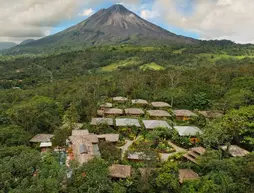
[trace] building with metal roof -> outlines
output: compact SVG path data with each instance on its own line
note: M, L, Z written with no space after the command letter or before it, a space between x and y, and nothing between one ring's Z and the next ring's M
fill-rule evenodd
M113 126L114 124L113 119L111 118L92 118L91 123L90 124L95 126L100 125L104 125Z
M119 118L115 120L116 122L116 126L119 127L132 126L141 127L141 126L138 119L121 118L120 118Z
M143 123L146 129L152 129L161 128L165 128L172 129L172 128L166 121L158 120L143 120Z
M202 132L198 127L194 126L174 126L174 130L175 128L176 130L180 136L196 136L198 134L202 133Z

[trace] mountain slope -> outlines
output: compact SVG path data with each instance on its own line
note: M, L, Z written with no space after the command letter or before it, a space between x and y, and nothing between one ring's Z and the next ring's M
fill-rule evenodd
M16 44L12 42L0 42L0 51L3 50L5 50L13 47L17 45Z
M176 44L197 43L198 41L191 38L176 35L141 18L121 5L117 4L107 9L102 9L84 21L76 25L54 35L49 36L36 41L31 42L24 45L23 44L23 48L28 47L32 48L44 46L48 49L53 47L66 46L75 46L79 45L84 46L125 43L146 44L164 43L167 44L172 43ZM18 46L19 51L22 47L22 46Z

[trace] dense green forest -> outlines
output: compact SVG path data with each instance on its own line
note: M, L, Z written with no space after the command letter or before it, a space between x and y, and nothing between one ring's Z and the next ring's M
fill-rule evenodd
M179 45L171 46L134 46L128 45L95 47L48 54L26 55L0 55L0 191L4 193L11 192L15 193L52 192L78 192L101 193L149 192L218 193L247 193L254 192L254 154L251 153L245 157L230 157L216 147L223 144L236 144L253 153L254 150L254 45L239 45L226 41L210 41L195 45L183 46ZM132 164L134 171L132 177L126 180L113 180L109 178L107 168L113 163L126 164L125 160L121 160L118 149L109 145L102 145L102 157L91 161L81 166L74 162L71 166L72 175L70 179L65 176L71 169L59 163L59 155L55 152L49 152L41 156L38 147L32 147L28 140L34 135L40 133L51 133L56 135L56 145L63 145L65 140L70 134L70 130L60 129L64 123L85 123L84 130L91 117L95 117L99 102L106 98L122 96L145 99L149 101L165 101L172 105L172 109L213 110L222 112L224 117L213 120L209 120L200 117L191 123L201 128L203 133L200 144L208 149L207 153L201 158L199 166L188 162L183 162L180 155L172 157L167 161L162 163L152 159L143 163ZM192 168L201 176L199 180L187 182L181 185L178 182L178 168ZM138 169L139 167L156 168L142 177ZM165 136L172 136L167 130ZM159 136L159 131L151 134Z

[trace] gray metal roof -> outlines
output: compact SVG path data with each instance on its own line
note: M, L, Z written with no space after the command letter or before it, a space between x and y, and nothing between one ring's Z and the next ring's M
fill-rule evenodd
M39 134L35 135L31 140L30 138L30 142L36 143L41 142L50 142L51 138L55 135L49 134Z
M171 107L172 106L165 102L153 102L150 104L154 107L159 108L167 107Z
M148 103L148 101L147 100L139 99L134 99L133 101L132 99L132 104L134 104L147 105Z
M174 127L180 136L194 136L200 133L202 133L202 132L198 127L194 126L174 126Z
M92 120L90 124L93 125L106 125L113 126L114 125L113 120L112 118L92 118Z
M127 108L129 109L125 109L125 114L130 115L144 115L144 111L142 109L136 108Z
M169 124L165 121L159 120L143 120L143 124L144 124L146 129L153 129L161 127L162 128L167 128L172 129Z
M88 147L87 149L86 145L82 144L80 144L79 149L80 154L88 153Z
M116 119L116 126L120 127L123 126L132 126L141 127L140 123L139 123L138 119L120 118L122 119Z
M238 146L234 145L230 145L229 150L229 154L234 157L241 157L245 156L250 153L250 152ZM224 152L225 150L226 152L227 146L221 146L221 148Z

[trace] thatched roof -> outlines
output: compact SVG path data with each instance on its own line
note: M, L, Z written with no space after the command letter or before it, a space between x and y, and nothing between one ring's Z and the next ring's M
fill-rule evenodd
M118 142L119 140L119 134L101 134L103 135L98 135L96 136L100 139L105 139L105 141L110 142Z
M236 145L230 145L229 149L228 151L231 156L236 157L241 157L245 156L250 153L250 152ZM224 152L225 151L227 150L227 146L221 146L221 148Z
M149 104L147 100L139 99L134 99L133 101L132 99L132 104L144 105L148 105Z
M127 159L134 160L141 160L139 161L146 160L150 160L150 158L143 152L132 152L134 153L129 153L127 157Z
M92 120L90 124L93 125L104 125L113 126L114 125L113 120L112 118L92 118Z
M116 126L120 127L124 126L122 127L127 126L132 126L141 127L140 123L139 123L138 119L120 118L122 119L116 119Z
M123 110L122 109L114 108L108 108L110 109L105 109L104 114L109 115L122 115L123 114Z
M219 112L209 111L199 111L197 112L205 117L210 118L219 118L223 116L223 114Z
M72 130L72 136L80 136L89 135L89 131L87 130Z
M179 182L182 183L185 181L192 180L194 180L199 179L199 175L192 170L190 169L179 169Z
M91 134L89 134L87 130L74 130L73 135L69 137L72 143L72 147L75 158L80 164L87 163L87 162L95 157L100 156L100 154L98 144L99 141L97 135ZM83 131L83 133L81 132L78 131Z
M148 116L155 117L170 117L171 116L167 111L163 110L149 110L146 112L150 115Z
M119 96L115 97L113 97L113 101L118 102L124 102L128 101L128 98Z
M173 113L177 116L183 117L187 117L198 116L196 114L189 110L173 110Z
M39 134L35 135L31 140L30 138L30 142L35 143L46 142L50 142L51 138L55 136L51 134Z
M160 128L158 127L163 128L167 128L172 129L169 124L165 121L159 120L143 120L143 124L144 124L146 129L151 129Z
M144 111L142 109L136 108L127 108L129 109L125 109L125 114L128 115L144 115Z
M116 178L126 178L131 177L131 166L127 165L124 165L114 164L113 165L109 167L109 176Z
M106 104L101 104L100 107L103 108L112 108L113 106L113 104L111 103L104 103Z
M165 102L153 102L150 104L154 107L159 108L170 107L172 106Z
M174 126L174 127L180 136L194 136L200 133L202 133L200 129L198 127L194 126Z

